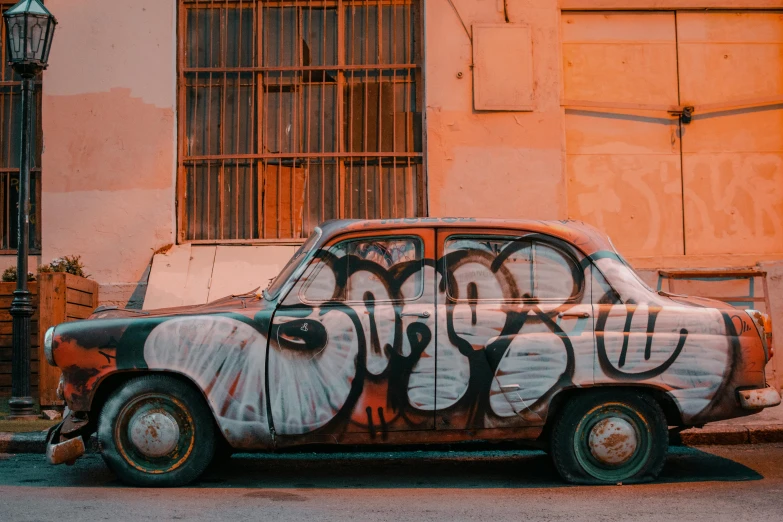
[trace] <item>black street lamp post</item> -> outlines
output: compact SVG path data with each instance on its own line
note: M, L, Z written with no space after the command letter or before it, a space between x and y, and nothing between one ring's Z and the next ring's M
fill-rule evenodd
M15 72L22 77L22 119L19 185L17 266L17 284L10 310L13 319L12 352L12 396L9 401L10 419L33 416L33 400L31 396L30 340L31 318L34 312L30 293L27 287L30 210L29 196L31 157L31 138L34 79L46 66L57 19L37 0L21 0L4 13L6 28L9 63Z

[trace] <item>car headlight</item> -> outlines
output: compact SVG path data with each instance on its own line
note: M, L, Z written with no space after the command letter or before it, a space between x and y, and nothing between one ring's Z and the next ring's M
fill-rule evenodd
M47 362L52 366L56 366L53 356L53 347L54 327L50 327L45 333L44 342L44 354Z

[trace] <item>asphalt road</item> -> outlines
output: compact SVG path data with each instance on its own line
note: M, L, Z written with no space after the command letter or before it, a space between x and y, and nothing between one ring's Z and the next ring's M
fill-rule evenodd
M71 467L49 467L41 455L0 455L0 521L141 520L270 520L279 521L332 520L346 522L384 521L479 520L486 522L541 520L588 520L592 522L608 520L667 520L783 521L783 444L672 448L660 483L634 486L575 487L562 484L545 454L533 451L493 451L411 452L251 455L237 455L219 468L212 469L194 487L175 489L137 489L124 487L114 478L97 455L87 455Z

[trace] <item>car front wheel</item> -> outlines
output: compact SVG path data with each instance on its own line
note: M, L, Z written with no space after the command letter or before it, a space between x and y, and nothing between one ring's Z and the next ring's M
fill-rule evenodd
M642 393L602 391L578 396L570 400L556 420L551 439L551 456L560 475L568 482L586 484L606 484L647 482L656 479L664 464L668 446L668 432L666 419L659 405L650 397Z
M134 486L179 486L189 483L202 474L212 459L215 449L215 435L212 415L201 394L185 383L173 377L162 375L150 375L133 379L117 390L108 398L101 412L97 432L99 447L104 460L121 481Z

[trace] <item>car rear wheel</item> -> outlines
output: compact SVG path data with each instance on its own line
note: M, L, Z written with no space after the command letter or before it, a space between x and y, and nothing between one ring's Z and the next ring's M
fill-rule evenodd
M173 377L161 375L150 375L133 379L117 390L109 397L100 414L97 433L100 451L105 461L119 479L130 485L163 487L184 485L194 480L203 473L211 461L215 450L215 435L212 415L202 396L189 385Z
M654 480L660 472L664 464L668 446L668 432L666 419L660 407L652 398L640 393L602 391L578 396L568 403L556 420L551 439L551 456L560 475L568 482L586 484L638 483Z

